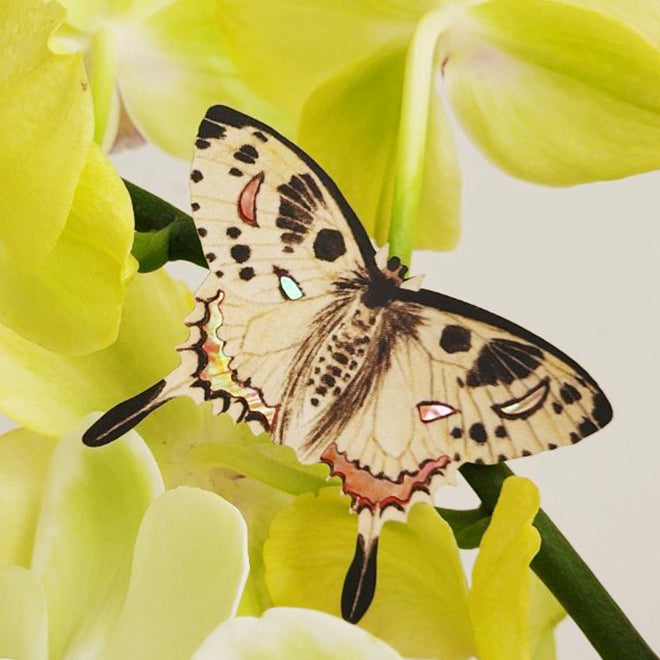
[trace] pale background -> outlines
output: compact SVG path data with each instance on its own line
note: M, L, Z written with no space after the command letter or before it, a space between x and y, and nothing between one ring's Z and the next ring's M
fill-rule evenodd
M660 220L658 199L660 172L622 180L564 189L551 189L517 181L491 166L463 135L457 139L463 174L463 238L455 253L417 253L411 271L426 274L425 286L470 301L506 317L543 336L580 362L602 386L614 406L614 420L607 428L573 447L509 463L517 473L532 478L541 490L543 506L655 650L660 650L660 526L658 513L660 446L660 314L658 309ZM168 157L150 146L112 158L122 175L184 209L188 209L188 164ZM558 657L563 660L588 660L597 656L576 626L568 620L558 628ZM474 506L478 500L463 480L457 488L440 491L440 503L445 506ZM187 264L176 264L170 270L194 287L203 279L204 270ZM0 417L0 431L13 425Z

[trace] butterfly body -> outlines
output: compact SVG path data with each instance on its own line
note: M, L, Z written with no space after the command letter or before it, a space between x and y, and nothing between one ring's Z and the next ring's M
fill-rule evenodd
M276 443L293 447L301 463L325 462L340 479L358 517L358 540L341 599L345 618L356 622L367 608L375 590L377 537L385 520L403 520L415 501L430 501L437 487L454 479L456 469L465 462L491 464L575 443L606 425L613 415L609 403L592 377L572 359L541 338L503 318L443 294L421 289L419 278L406 279L406 269L397 258L376 254L359 220L327 174L300 149L262 123L228 108L214 105L200 125L191 177L192 212L211 272L197 293L195 308L187 320L191 336L179 348L181 365L161 382L110 411L85 433L85 443L99 446L121 435L157 406L182 394L199 402L212 401L214 412L230 414L236 421L245 421L257 432L268 431Z

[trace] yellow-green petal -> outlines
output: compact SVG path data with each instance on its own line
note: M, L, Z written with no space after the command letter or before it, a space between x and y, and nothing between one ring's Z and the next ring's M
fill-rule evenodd
M531 575L531 597L528 621L530 641L531 659L536 660L555 660L556 656L554 628L567 614L548 589L536 575Z
M163 491L162 479L152 455L140 437L133 432L105 448L88 448L81 442L82 431L93 421L93 417L84 420L79 431L65 435L56 449L52 461L37 529L31 569L43 584L48 605L50 660L57 660L69 654L73 657L81 657L100 649L109 629L117 619L126 593L134 544L142 518L151 501Z
M628 0L556 0L554 1L589 9L614 19L637 31L642 35L653 45L660 46L660 4L655 0L636 0L632 2Z
M321 164L337 182L370 234L381 244L387 242L392 211L392 193L404 81L404 67L408 44L399 40L380 49L377 54L346 69L315 91L305 106L299 129L301 143ZM416 170L423 179L420 209L415 223L414 246L421 249L453 249L459 237L460 178L451 129L434 83L431 95L424 158Z
M247 552L247 528L239 511L216 494L194 488L180 487L159 497L148 510L141 525L135 548L129 589L119 622L104 656L110 660L121 658L138 658L142 660L178 660L189 657L215 627L235 613L249 568Z
M284 127L277 113L256 94L237 73L226 49L220 27L223 16L215 0L179 0L143 20L123 25L120 32L119 57L117 72L119 89L128 114L141 133L164 150L186 159L192 158L193 143L200 120L209 106L218 103L226 104L243 110ZM254 37L246 35L251 43Z
M635 29L606 16L584 8L550 0L493 0L470 8L463 20L452 29L447 45L445 75L451 101L461 123L479 145L498 165L516 176L552 185L565 185L602 179L612 179L660 167L660 52Z
M91 99L80 55L55 54L48 49L48 39L64 18L65 12L56 1L28 0L5 0L0 6L0 97L3 101L0 105L0 182L3 191L0 207L0 264L10 258L24 264L25 270L40 263L54 247L66 223L78 181L85 162L93 130ZM3 290L7 286L3 277Z
M93 410L104 410L156 382L178 364L179 357L173 348L187 336L182 320L192 306L192 296L186 288L176 283L163 271L151 274L136 276L128 289L118 340L107 349L83 356L64 355L49 351L27 341L6 328L0 327L0 367L3 377L0 381L0 409L20 424L48 436L58 436L78 426L82 417Z
M268 611L261 618L241 617L228 621L217 628L206 640L190 660L261 660L267 658L276 658L280 660L380 660L401 660L401 656L385 643L357 627L349 624L340 619L318 612L292 608L276 608Z
M388 14L367 0L317 0L313 2L260 0L248 2L241 0L220 0L223 25L233 58L243 78L294 121L299 115L304 101L316 86L348 65L366 57L380 46L400 35L407 34L412 30L411 18Z
M535 485L529 480L519 477L510 477L505 481L489 526L483 536L479 552L473 571L469 602L479 660L525 660L529 658L531 649L528 624L529 620L531 571L528 566L540 547L540 536L532 523L540 505L539 493Z
M11 565L30 566L36 526L41 506L45 482L55 443L53 439L45 437L25 429L18 429L0 436L0 531L0 567Z
M105 156L96 145L91 145L66 225L53 251L35 267L13 259L0 260L0 321L25 338L53 351L80 354L89 353L111 344L116 338L122 311L126 284L136 269L135 261L130 254L133 232L132 208L128 192ZM42 194L41 200L50 199Z
M214 482L214 490L231 502L240 510L248 526L248 548L250 563L249 575L242 596L238 611L240 616L258 616L273 605L265 583L265 569L263 557L263 547L268 535L273 519L278 512L293 501L294 496L260 482L252 478L225 478Z
M420 657L464 658L473 654L474 648L467 603L467 589L454 537L448 525L427 505L418 505L412 510L407 524L389 523L385 525L379 544L377 589L373 603L360 623L365 629L390 644L405 656ZM316 497L310 494L302 495L275 517L264 550L267 588L275 605L316 609L338 616L342 584L354 552L357 524L357 518L348 512L349 500L333 488L326 488Z
M48 625L46 603L43 591L38 581L31 572L21 567L11 566L0 570L0 657L15 660L48 660Z

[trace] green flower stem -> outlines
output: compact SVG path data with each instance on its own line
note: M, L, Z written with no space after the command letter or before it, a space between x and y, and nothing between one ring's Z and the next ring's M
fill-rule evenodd
M113 98L115 82L116 62L116 46L114 36L110 29L102 28L92 37L91 48L92 65L91 88L95 118L94 141L101 146L105 136Z
M124 181L132 201L135 218L135 237L132 252L140 264L139 272L150 272L159 268L169 261L186 260L203 267L208 268L201 245L192 218L182 211L149 192L127 181Z
M320 489L334 484L335 480L329 481L323 476L316 476L299 469L294 465L288 465L264 455L260 454L255 455L255 448L247 444L243 445L219 442L200 446L193 449L190 458L197 463L207 463L213 466L220 466L230 469L287 493L297 495L309 492L318 493Z
M439 36L448 24L447 12L439 10L426 14L419 22L412 37L405 64L403 93L395 163L394 193L389 232L389 243L398 247L390 252L397 255L405 264L410 264L415 231L415 225L420 205L423 182L430 97L435 78L434 65L436 45Z
M646 643L596 577L548 516L541 509L535 519L534 524L541 534L542 542L541 548L531 564L533 570L545 584L580 628L598 653L606 660L635 660L652 659L658 657ZM495 506L504 480L514 473L504 465L484 466L465 464L459 469L480 498L485 508L491 513Z

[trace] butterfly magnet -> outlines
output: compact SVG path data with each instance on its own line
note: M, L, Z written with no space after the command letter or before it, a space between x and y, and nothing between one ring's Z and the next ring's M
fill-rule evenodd
M409 278L399 259L377 255L362 225L332 180L307 154L268 126L226 106L210 107L199 128L191 174L192 212L211 272L197 292L195 308L186 320L191 335L180 348L181 365L157 384L108 411L83 435L85 444L98 447L120 437L158 406L177 396L187 395L198 403L211 401L214 411L248 423L256 433L267 431L276 443L292 447L302 463L325 462L350 498L359 522L356 549L345 580L341 606L344 618L356 623L367 610L375 591L378 536L386 520L404 520L413 503L430 500L439 486L453 482L456 469L463 463L491 464L575 443L606 425L612 418L611 406L593 378L572 359L541 338L503 318L446 295L420 288L420 278Z

